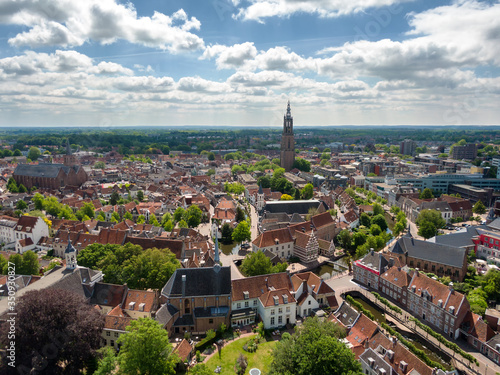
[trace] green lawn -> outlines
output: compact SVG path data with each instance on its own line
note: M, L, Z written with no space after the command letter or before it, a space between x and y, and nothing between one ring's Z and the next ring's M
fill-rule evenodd
M256 335L248 337L246 337L232 342L226 345L222 348L222 352L220 360L217 351L207 363L207 366L213 371L218 366L222 367L221 375L234 375L234 365L239 354L242 353L248 358L248 366L245 374L248 374L249 370L255 367L260 369L263 375L268 373L272 359L271 352L276 344L276 341L270 341L259 344L257 351L253 353L249 353L243 350L244 344Z

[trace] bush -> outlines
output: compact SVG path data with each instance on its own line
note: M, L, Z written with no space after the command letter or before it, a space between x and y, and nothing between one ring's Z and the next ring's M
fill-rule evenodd
M364 308L360 302L355 301L353 297L349 295L346 295L345 300L360 312L367 316L369 319L374 320L375 320L375 318L371 312L365 309Z
M388 307L392 310L399 314L402 314L402 310L398 307L392 304L386 299L382 297L377 293L376 292L372 292L372 293L376 298L378 300L382 303Z
M216 335L215 331L211 330L208 330L206 333L206 337L200 341L200 342L195 345L195 348L200 350L200 351L208 346L211 346L215 340L216 336Z

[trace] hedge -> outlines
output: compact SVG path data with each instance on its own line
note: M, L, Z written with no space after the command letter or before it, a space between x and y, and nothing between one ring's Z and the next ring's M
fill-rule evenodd
M206 337L196 344L195 347L197 349L201 349L206 347L204 346L209 346L212 344L216 337L216 335L215 331L211 330L209 330L205 333L207 333Z
M371 293L376 297L377 301L378 300L389 308L397 313L402 314L402 309L401 309L398 307L389 302L388 300L383 297L381 297L378 293L374 292Z
M431 328L426 325L422 323L416 318L413 317L409 319L414 322L419 327L427 333L434 337L441 343L445 346L452 350L456 353L460 355L465 359L476 364L479 367L479 362L475 357L468 353L464 351L455 343L449 341L440 334L435 332Z
M361 303L358 302L354 300L352 296L348 295L346 295L345 298L348 302L360 312L361 312L366 315L369 319L374 320L375 320L375 318L372 313L364 308Z

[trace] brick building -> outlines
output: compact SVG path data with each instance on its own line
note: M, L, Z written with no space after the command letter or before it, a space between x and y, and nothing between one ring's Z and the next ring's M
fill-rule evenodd
M230 325L231 300L231 274L230 267L222 267L216 264L214 267L177 269L162 290L161 295L161 302L165 304L157 311L157 319L170 334L187 332L198 334L203 334L210 329L217 330L221 324Z
M17 184L23 184L26 188L30 189L34 186L38 188L58 189L67 185L81 186L85 182L89 180L88 176L83 167L77 165L69 166L61 164L49 164L41 163L36 165L26 164L19 164L14 171L13 177Z

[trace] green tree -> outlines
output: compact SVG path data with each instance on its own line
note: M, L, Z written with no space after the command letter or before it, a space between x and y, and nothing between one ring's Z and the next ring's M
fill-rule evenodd
M240 207L238 206L236 210L236 220L238 223L246 219L245 211Z
M307 200L312 198L314 194L314 189L312 184L309 183L304 186L304 187L301 191L301 195L302 199L306 199Z
M378 225L383 232L384 232L387 230L388 226L387 222L384 216L385 215L379 214L377 215L375 215L371 220L371 225L375 225L374 224Z
M153 213L152 212L149 216L149 220L148 223L155 226L159 227L160 225L160 224L157 219L156 215Z
M96 218L99 221L106 221L106 219L105 215L103 211L100 211Z
M424 222L431 222L437 230L443 228L446 224L445 220L442 217L440 212L436 210L432 210L426 209L420 212L417 218L416 222L417 226L421 226ZM427 226L427 229L429 229L429 226Z
M221 228L221 242L224 244L229 244L233 243L232 235L233 233L233 229L229 223L224 223Z
M194 228L198 227L198 226L201 222L203 214L200 208L196 205L191 205L185 212L183 216L185 220L189 227Z
M433 192L432 189L428 188L425 188L421 193L419 196L420 199L430 199L434 198Z
M37 210L43 210L44 208L44 197L43 195L39 193L35 193L32 199L33 204L34 203L36 211Z
M397 206L393 205L393 207L392 205L390 211L392 214L396 214L396 215L402 210Z
M178 207L175 211L173 217L175 222L179 222L185 215L185 211L182 207Z
M183 218L182 220L178 222L178 227L181 228L187 228L189 227L187 223Z
M102 161L99 161L95 163L93 167L95 169L100 169L102 170L106 168L106 164Z
M236 227L233 232L232 235L233 240L240 243L246 240L248 241L251 240L251 235L250 226L248 222L246 221L241 221Z
M422 221L418 229L418 234L426 239L436 236L438 232L438 230L432 221Z
M279 199L283 201L286 200L293 200L294 198L290 195L286 194L282 194L281 198Z
M93 375L108 375L113 373L116 369L118 363L116 354L114 348L107 346L102 348L98 351L101 356L98 362L98 367L96 371L95 371Z
M38 275L40 267L37 254L30 250L26 252L25 252L22 257L22 266L20 274L25 275Z
M189 374L192 375L213 375L213 371L208 368L206 364L202 363L201 364L199 363L190 369Z
M356 248L362 245L366 242L367 238L366 234L362 232L356 232L352 237L353 246Z
M311 163L308 161L302 158L295 158L293 165L293 167L305 172L310 172L311 168Z
M41 156L41 152L39 148L33 146L32 148L31 146L28 152L27 158L32 159L30 160L35 161Z
M377 236L382 233L382 231L379 225L375 224L372 224L370 228L370 232L373 236Z
M362 225L366 227L370 227L371 223L371 219L369 215L367 213L363 212L360 216L360 225Z
M86 216L92 220L95 216L95 208L92 202L85 202L81 208L77 211L76 216L78 219L84 221L84 217Z
M472 210L473 212L474 213L480 215L486 213L486 208L484 204L483 204L481 200L478 200L474 205Z
M120 198L120 196L118 192L117 191L113 191L110 197L110 202L109 200L110 205L116 205Z
M17 157L22 156L22 154L20 150L19 149L15 149L12 155L12 156Z
M169 220L163 224L163 229L168 232L171 232L172 231L174 227L174 223L170 220Z
M213 152L209 152L207 155L208 160L212 161L215 160L215 154Z
M26 187L22 184L21 183L18 187L18 192L21 193L27 193L28 191Z
M145 374L152 375L175 375L175 366L178 361L178 357L173 352L172 346L169 341L168 333L159 323L152 319L142 317L137 320L133 320L127 328L127 334L122 334L117 341L121 346L118 358L120 374L129 375Z
M28 206L26 202L25 201L21 199L22 200L20 200L16 203L16 207L19 211L20 210L24 211Z
M145 216L141 214L141 215L138 216L136 222L138 224L143 224L147 221L146 220Z
M345 250L350 251L352 250L352 235L350 231L346 229L344 229L338 234L337 239L339 243Z
M271 186L271 181L270 177L266 175L267 176L263 176L259 177L257 181L259 185L262 185L262 188L270 188Z
M137 193L137 199L140 201L138 202L142 202L144 199L144 192L141 190L140 189Z
M113 218L115 222L120 222L121 219L120 216L117 211L114 211L112 214L112 220Z
M271 260L261 251L251 253L246 256L241 265L240 269L247 277L260 275L267 274L271 273L272 265Z
M357 362L353 353L340 339L345 337L345 331L339 326L327 320L322 321L315 317L306 319L300 329L296 328L295 332L290 338L286 338L277 343L272 353L272 361L269 375L280 375L284 374L291 375L330 374L347 375L361 374L361 364Z
M467 295L467 299L470 305L471 309L471 311L479 315L483 316L488 306L486 299L487 295L481 288L477 288L473 290Z
M67 205L62 206L59 204L58 203L59 210L55 216L56 216L61 219L73 220L77 220L77 218L72 209ZM48 208L47 211L48 213Z
M384 210L382 206L380 204L376 203L374 204L373 205L373 214L374 216L379 215L384 215Z
M133 215L129 212L128 211L124 214L123 218L125 221L125 219L129 220L133 220Z
M406 229L406 226L402 224L404 223L398 222L394 225L393 230L393 235L397 237L400 234Z

